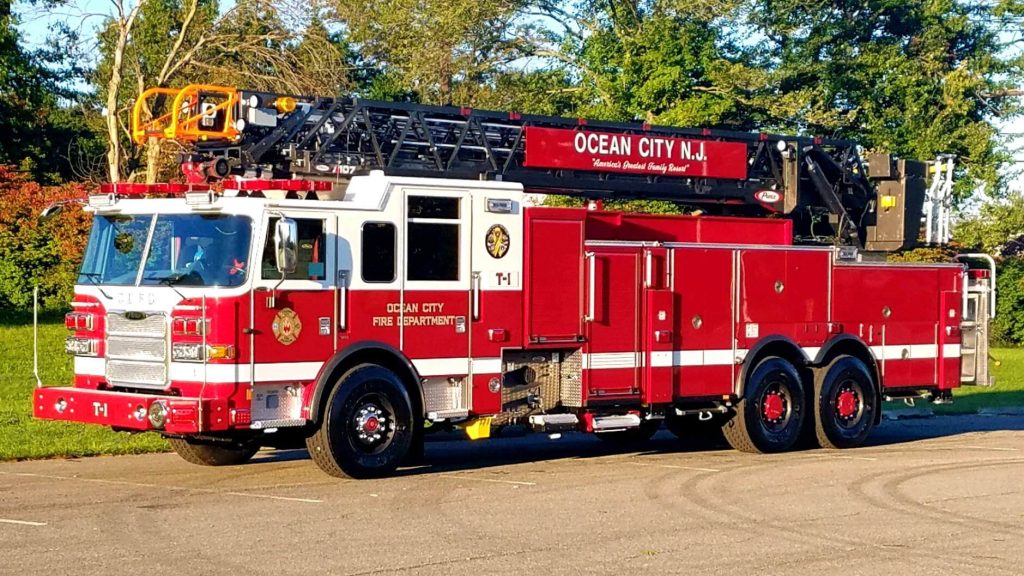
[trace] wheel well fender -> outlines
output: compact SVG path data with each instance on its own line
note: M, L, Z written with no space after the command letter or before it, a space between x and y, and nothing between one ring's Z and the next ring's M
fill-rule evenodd
M878 362L869 345L853 334L840 334L828 341L819 351L814 361L814 366L820 368L825 367L840 355L849 355L862 361L867 368L872 379L876 394L875 419L877 424L881 418L882 387L881 376L878 366Z
M737 376L737 380L734 384L736 396L742 397L749 372L754 368L761 359L771 356L778 356L792 363L802 375L811 363L803 349L793 341L787 337L779 335L772 335L759 340L747 353L744 357Z
M310 400L310 421L318 425L322 417L327 399L333 387L344 373L350 369L361 364L377 364L394 372L406 387L413 406L414 414L423 415L424 401L419 375L412 362L399 350L385 343L369 341L364 341L350 346L336 352L326 363L314 383L314 387Z

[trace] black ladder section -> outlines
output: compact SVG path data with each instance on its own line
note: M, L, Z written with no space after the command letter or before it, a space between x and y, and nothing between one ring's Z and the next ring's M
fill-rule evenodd
M924 189L924 169L915 161L895 161L887 155L875 155L865 161L852 141L582 120L460 108L365 100L351 97L325 98L296 97L297 106L283 114L271 106L279 95L243 91L233 115L241 132L237 139L200 141L183 163L215 180L228 176L338 180L379 170L388 175L496 180L520 183L530 192L604 199L646 198L681 202L710 215L775 215L792 219L797 242L848 245L869 250L892 250L911 246L917 240L913 224L919 223ZM746 178L733 179L542 168L524 165L527 127L740 143L746 146ZM888 181L885 201L878 195L876 180Z

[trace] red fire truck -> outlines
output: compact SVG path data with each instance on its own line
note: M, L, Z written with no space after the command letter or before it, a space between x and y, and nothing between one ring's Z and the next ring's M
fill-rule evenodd
M94 222L67 323L66 351L74 356L75 385L35 389L35 417L98 424L125 431L158 431L186 461L212 466L245 462L261 447L306 443L313 460L330 475L385 476L421 449L425 432L459 426L478 439L505 425L521 425L541 432L584 431L627 442L648 439L662 424L681 437L709 426L720 427L731 446L749 452L785 452L804 435L829 448L857 447L879 421L883 398L947 400L959 384L985 378L985 322L994 308L993 274L961 264L908 265L884 263L884 253L912 245L918 239L926 165L875 154L863 160L856 146L846 141L597 122L346 98L292 97L210 85L147 91L134 108L135 140L174 139L190 147L182 160L183 184L109 184L87 200ZM693 215L652 215L603 210L600 201L628 197L670 199L691 207ZM585 197L581 208L540 206L541 194Z

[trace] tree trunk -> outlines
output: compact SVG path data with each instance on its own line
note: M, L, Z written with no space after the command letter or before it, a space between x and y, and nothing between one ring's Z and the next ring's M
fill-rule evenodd
M118 1L118 38L114 49L111 75L107 82L106 115L106 124L108 140L108 150L107 157L110 182L115 183L121 181L120 160L121 162L120 129L118 122L118 111L119 96L123 77L122 72L124 56L128 38L135 19L144 0L140 0L127 17L124 17L123 4Z
M159 175L161 146L161 141L155 138L149 138L146 147L146 183L151 184L156 183Z

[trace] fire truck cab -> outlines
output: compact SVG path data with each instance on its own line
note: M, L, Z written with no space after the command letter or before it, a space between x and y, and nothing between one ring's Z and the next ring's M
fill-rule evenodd
M494 179L420 177L384 169L319 178L230 177L211 184L108 184L88 201L95 218L68 323L67 351L75 356L74 387L37 387L33 398L38 418L95 423L125 431L159 431L185 460L210 466L245 462L261 447L305 443L314 461L328 474L369 477L389 474L421 449L425 432L457 426L479 439L506 425L522 425L541 432L586 431L614 441L643 441L663 424L680 437L719 427L732 447L749 452L788 451L804 436L832 449L859 446L879 420L883 398L950 400L953 389L976 378L976 370L962 374L963 327L970 328L972 367L984 363L979 326L989 312L979 295L989 280L959 264L906 265L873 261L849 246L796 244L793 218L632 214L601 209L599 201L582 208L541 207L537 193L565 189L564 173L553 189ZM788 187L772 194L755 187L747 191L754 205L785 205ZM234 117L243 118L252 99L238 98ZM742 179L734 163L714 177ZM563 136L535 132L534 141L550 143ZM837 236L858 234L836 220ZM238 162L230 152L209 163ZM322 125L322 117L308 114L302 122ZM708 163L702 145L692 161ZM283 126L294 108L278 111Z

